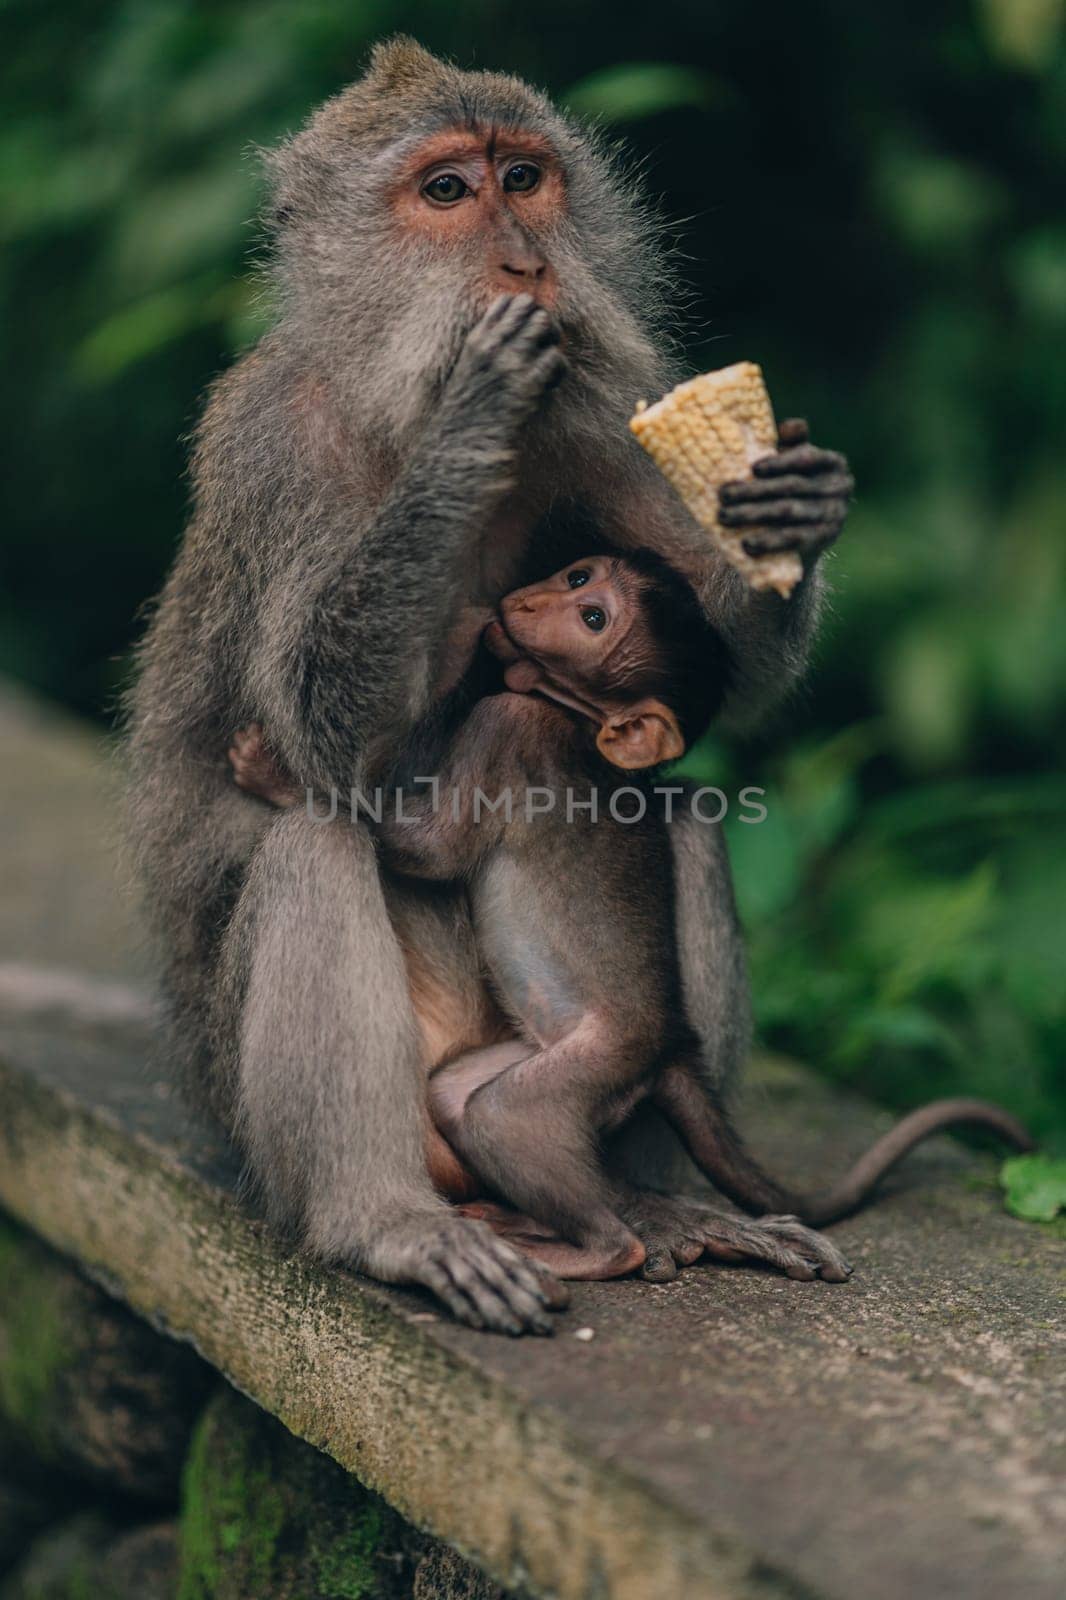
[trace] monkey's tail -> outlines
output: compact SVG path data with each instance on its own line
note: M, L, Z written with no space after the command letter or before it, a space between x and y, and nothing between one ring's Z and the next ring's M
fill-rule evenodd
M1021 1122L997 1106L977 1099L947 1098L931 1102L904 1117L860 1158L842 1180L823 1193L795 1199L794 1208L803 1221L813 1226L820 1226L840 1220L858 1209L885 1175L918 1144L939 1131L958 1126L980 1127L995 1133L1014 1149L1027 1153L1035 1148L1035 1142Z

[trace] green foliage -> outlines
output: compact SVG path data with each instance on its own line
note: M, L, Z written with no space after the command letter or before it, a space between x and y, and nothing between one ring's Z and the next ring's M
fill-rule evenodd
M1004 1162L1001 1171L1001 1183L1006 1192L1006 1207L1015 1215L1030 1221L1052 1222L1060 1211L1066 1210L1066 1160L1057 1160L1036 1154L1014 1157Z
M564 98L568 108L578 115L627 123L662 112L683 107L707 108L726 91L709 74L680 66L657 64L614 65L593 73L569 89Z
M767 822L728 824L751 947L761 1034L899 1106L948 1089L1001 1098L1049 1139L1066 1137L1061 937L1066 885L1062 760L1066 725L1066 486L1066 234L1060 205L1066 174L1066 56L1060 0L945 0L873 11L838 0L746 8L662 0L652 31L636 9L543 0L535 17L492 0L123 0L14 0L0 11L6 122L0 140L5 437L14 444L5 480L9 536L0 606L0 666L97 715L106 711L140 602L157 587L183 522L182 439L208 379L254 337L269 313L255 271L259 183L252 149L297 127L311 106L355 74L372 39L399 28L462 60L523 72L582 112L625 132L684 243L695 369L752 356L764 365L779 413L809 415L817 438L850 454L860 487L853 516L832 566L835 593L810 689L758 744L706 743L687 762L725 786L766 785Z

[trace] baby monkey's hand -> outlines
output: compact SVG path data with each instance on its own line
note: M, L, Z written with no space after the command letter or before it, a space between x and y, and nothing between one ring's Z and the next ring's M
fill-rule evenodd
M724 528L753 530L741 541L744 551L753 558L789 550L797 550L807 568L839 536L855 484L843 455L811 445L807 423L800 418L780 423L778 451L754 462L751 478L723 484L719 492L719 521Z
M227 754L238 786L270 804L281 807L288 807L299 803L301 796L293 781L271 753L265 739L261 725L254 723L235 732Z

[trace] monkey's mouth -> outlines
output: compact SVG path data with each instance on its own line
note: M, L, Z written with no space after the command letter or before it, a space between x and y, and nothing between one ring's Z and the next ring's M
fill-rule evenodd
M501 617L496 614L485 627L482 637L489 651L505 663L511 663L520 659L523 655L523 651L508 631Z

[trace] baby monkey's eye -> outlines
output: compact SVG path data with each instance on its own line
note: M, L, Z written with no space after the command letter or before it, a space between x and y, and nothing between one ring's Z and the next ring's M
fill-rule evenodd
M505 192L529 192L537 186L541 173L538 167L530 163L518 163L509 168L504 177L503 186Z
M432 178L423 188L422 193L429 199L439 204L453 204L470 192L464 180L455 173L444 173Z
M587 584L590 578L590 573L588 569L578 568L568 572L567 579L570 588L575 589Z
M587 627L597 633L603 631L607 623L607 616L604 610L598 607L587 607L582 609L581 615Z

